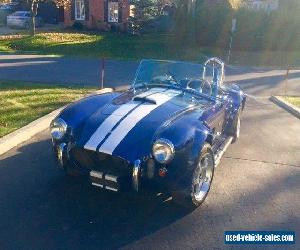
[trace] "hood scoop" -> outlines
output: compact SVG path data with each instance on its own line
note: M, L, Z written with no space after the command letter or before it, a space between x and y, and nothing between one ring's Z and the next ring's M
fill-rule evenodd
M143 97L137 96L133 98L133 101L141 102L145 102L156 105L158 103L153 99L152 99L149 97Z

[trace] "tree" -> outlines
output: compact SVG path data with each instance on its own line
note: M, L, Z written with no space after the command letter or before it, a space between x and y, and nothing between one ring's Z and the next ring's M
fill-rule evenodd
M31 19L30 32L31 35L34 36L36 32L35 17L37 16L38 12L39 3L47 1L53 1L56 5L58 7L62 7L66 8L71 5L71 0L26 0L28 4L30 4ZM8 0L0 0L4 2Z
M58 8L60 7L67 8L71 5L71 0L54 0L55 3Z
M35 18L37 15L38 8L39 2L42 0L31 0L30 6L31 16L31 18L30 33L33 37L35 35L36 31L35 22Z
M173 2L172 0L132 0L131 3L134 7L134 15L131 19L132 24L134 32L140 32L142 28L143 24L144 24L150 19L153 17L156 17L162 14L163 8L164 8L166 4Z

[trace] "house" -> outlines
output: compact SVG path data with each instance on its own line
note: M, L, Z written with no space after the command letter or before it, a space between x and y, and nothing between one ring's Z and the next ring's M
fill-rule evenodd
M40 3L38 9L38 15L47 23L51 23L53 24L60 23L64 22L64 11L62 7L58 8L56 6L54 2L49 1L45 1ZM30 7L28 7L28 10L30 10Z
M71 0L70 8L65 8L64 17L64 25L67 27L73 26L74 22L78 22L82 23L86 27L92 29L109 30L113 29L116 30L125 31L127 30L129 14L130 14L130 7L129 0Z
M246 1L246 5L249 9L256 10L262 10L267 12L271 12L277 10L279 7L279 0L248 0Z

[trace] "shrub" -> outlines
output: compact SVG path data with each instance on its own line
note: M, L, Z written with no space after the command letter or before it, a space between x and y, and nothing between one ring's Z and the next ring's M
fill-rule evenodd
M84 27L82 23L77 21L75 21L72 26L73 29L78 30L83 30Z

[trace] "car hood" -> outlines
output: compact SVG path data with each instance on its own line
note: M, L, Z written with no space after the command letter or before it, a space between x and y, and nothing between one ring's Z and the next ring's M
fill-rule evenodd
M80 134L80 137L77 143L82 147L87 150L95 151L117 156L132 162L137 159L147 156L151 153L152 145L157 132L165 128L172 126L172 122L177 119L180 119L181 115L188 111L195 106L191 98L186 99L185 95L181 91L168 89L158 89L160 88L134 93L129 91L115 98L110 102L90 116L85 122ZM204 102L202 106L197 105L197 110L205 109L208 103Z

